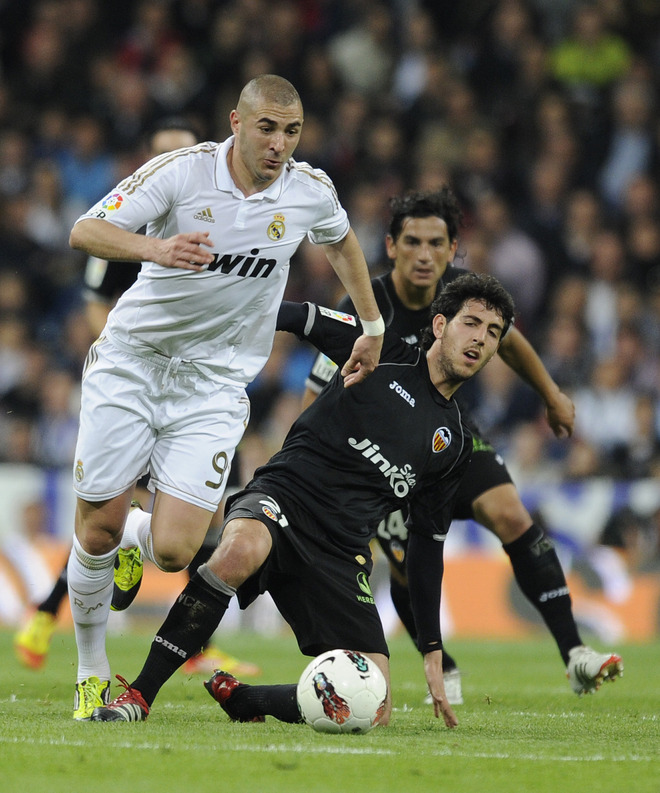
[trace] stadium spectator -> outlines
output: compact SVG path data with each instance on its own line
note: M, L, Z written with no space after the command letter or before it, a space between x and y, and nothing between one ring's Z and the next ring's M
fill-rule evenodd
M611 106L611 119L605 144L605 157L598 174L599 188L608 208L615 214L619 215L625 200L627 188L634 177L650 172L652 166L657 160L657 150L656 131L653 124L654 89L650 81L637 78L628 78L618 82L612 91Z
M500 279L513 295L519 312L518 320L525 333L534 327L540 315L545 292L546 279L546 265L543 254L536 242L517 225L511 208L503 196L493 193L485 193L480 199L477 205L475 222L485 235L488 245L487 270Z

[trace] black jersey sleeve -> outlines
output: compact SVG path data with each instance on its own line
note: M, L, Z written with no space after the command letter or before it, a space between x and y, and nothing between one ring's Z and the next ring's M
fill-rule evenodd
M440 621L440 610L442 579L444 570L443 557L444 542L422 534L410 533L408 542L407 565L408 586L417 635L416 643L422 655L435 650L442 649L442 641Z
M350 356L355 341L362 333L361 326L355 316L309 303L299 304L285 301L281 304L278 314L277 329L295 333L299 338L309 341L322 353L341 366Z
M407 573L411 602L417 633L417 647L423 654L442 648L440 618L441 589L443 573L443 553L444 541L450 526L454 510L454 503L458 487L465 474L472 451L472 436L464 426L464 444L459 459L451 472L427 484L411 501L409 518L406 523L409 529L409 539L407 563Z
M327 383L332 379L338 368L336 362L330 357L321 351L317 356L306 380L306 386L314 392L318 394ZM352 314L356 313L350 297L346 294L338 304L337 310L341 312Z
M301 304L283 301L278 312L276 329L291 332L313 344L317 349L341 368L351 355L355 341L363 333L360 321L356 316L310 303ZM386 327L380 361L387 359L393 362L409 362L415 355L395 332Z
M337 370L337 365L332 359L323 353L319 353L316 358L305 383L306 387L318 394L332 378ZM391 323L393 316L392 305L387 293L384 276L371 280L371 282L377 304L387 327ZM344 295L336 306L338 311L354 315L358 314L349 295Z

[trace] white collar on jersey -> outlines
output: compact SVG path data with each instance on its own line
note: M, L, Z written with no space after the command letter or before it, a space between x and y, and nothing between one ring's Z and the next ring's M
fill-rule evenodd
M279 177L270 185L265 189L254 194L246 198L235 184L230 174L227 162L227 154L229 150L234 143L235 136L232 135L219 145L216 156L215 177L217 189L226 192L232 193L235 197L247 200L254 201L268 200L275 201L279 199L284 188L285 180L287 176L287 168L283 169Z

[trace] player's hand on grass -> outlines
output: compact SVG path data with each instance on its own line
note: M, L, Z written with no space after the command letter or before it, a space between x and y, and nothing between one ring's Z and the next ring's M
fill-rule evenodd
M429 691L433 700L434 715L437 719L442 715L446 725L449 729L458 726L458 720L451 706L448 702L444 686L444 681L442 667L442 651L438 650L427 653L424 657L424 667L426 679Z
M351 355L342 368L341 374L344 379L344 386L349 387L362 381L375 370L379 360L383 342L383 335L377 336L362 335L356 339Z

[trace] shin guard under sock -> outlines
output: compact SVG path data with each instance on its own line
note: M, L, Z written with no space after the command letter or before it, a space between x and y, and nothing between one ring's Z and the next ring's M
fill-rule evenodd
M234 590L218 578L207 566L203 565L188 583L175 602L154 639L145 664L132 686L139 690L148 704L152 704L160 688L185 661L198 653L215 631L230 602Z
M571 600L566 580L558 557L552 542L538 525L534 524L518 539L503 546L511 561L516 581L527 598L538 611L555 639L564 662L568 664L568 653L572 647L582 644L572 611Z

